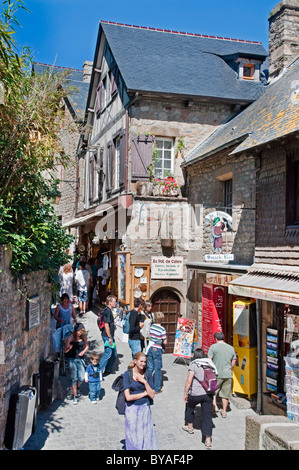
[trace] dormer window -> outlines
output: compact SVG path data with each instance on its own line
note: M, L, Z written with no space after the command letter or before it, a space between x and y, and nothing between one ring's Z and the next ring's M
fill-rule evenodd
M254 78L255 68L254 64L250 64L244 63L243 66L243 79L248 79L253 80Z
M259 81L260 79L260 69L261 61L257 60L248 59L242 58L236 59L239 64L239 79Z

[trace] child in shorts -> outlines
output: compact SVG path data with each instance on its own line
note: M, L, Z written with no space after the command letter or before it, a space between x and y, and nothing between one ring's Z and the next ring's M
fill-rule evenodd
M85 382L88 382L89 386L89 396L91 403L96 404L100 397L101 385L101 374L99 366L99 362L100 356L96 353L92 353L90 357L90 363L87 367L85 373Z

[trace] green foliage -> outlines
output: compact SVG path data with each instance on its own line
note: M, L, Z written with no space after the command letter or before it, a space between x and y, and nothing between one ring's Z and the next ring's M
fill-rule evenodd
M55 74L48 72L40 77L32 73L32 61L29 50L23 50L21 54L17 54L13 37L17 24L16 13L19 8L25 8L21 0L2 2L2 14L0 18L0 79L5 85L5 104L0 107L0 243L10 245L13 253L11 268L14 273L43 269L47 269L52 276L56 274L59 266L65 263L67 259L65 252L72 240L62 227L54 213L52 201L57 193L57 182L51 178L51 172L57 164L67 165L68 159L63 150L60 131L63 125L63 98L72 91L67 85L67 73Z
M183 152L186 148L186 147L183 141L183 137L179 137L178 139L178 143L176 147L175 156L177 158L179 153L181 153L183 156Z

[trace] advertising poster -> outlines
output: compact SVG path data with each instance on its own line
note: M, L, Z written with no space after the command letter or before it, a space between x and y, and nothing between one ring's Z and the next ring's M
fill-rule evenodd
M174 350L173 355L178 357L191 358L194 339L195 324L195 320L188 319L182 318L178 318L177 329L175 339Z
M210 347L214 342L214 338L213 336L216 331L225 331L225 320L226 298L226 288L222 286L218 286L210 284L203 284L202 291L202 348L207 353Z

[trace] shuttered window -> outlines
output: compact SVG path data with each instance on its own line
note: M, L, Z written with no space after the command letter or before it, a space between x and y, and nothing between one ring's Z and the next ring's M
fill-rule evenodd
M153 136L138 135L133 135L131 143L131 177L132 181L143 180L149 179L149 175L148 166L152 163L153 151Z
M111 70L110 74L111 86L111 97L112 97L116 94L118 90L119 76L119 72L117 67L115 65Z
M96 95L95 108L95 112L98 113L101 111L102 107L102 82L98 84Z
M120 187L124 185L125 185L126 171L126 144L125 131L120 132L120 138L119 159L119 185Z
M287 199L286 203L287 225L299 225L299 154L297 150L295 151L290 151L289 154L287 164L287 176L286 191Z
M111 192L112 188L112 177L113 157L113 143L114 142L110 141L107 146L107 151L106 170L106 190L107 192Z
M89 200L92 201L94 197L94 188L95 170L95 157L93 153L90 155L89 164Z

